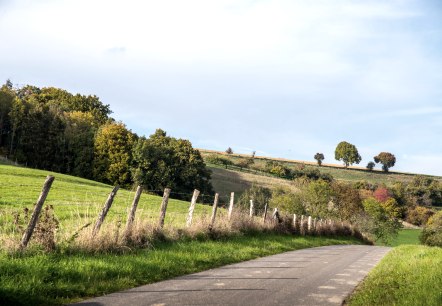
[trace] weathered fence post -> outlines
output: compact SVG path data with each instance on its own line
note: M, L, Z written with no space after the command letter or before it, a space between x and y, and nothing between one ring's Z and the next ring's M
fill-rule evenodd
M199 190L195 189L193 193L192 200L191 198L191 203L189 209L189 214L187 220L187 224L186 222L187 227L190 227L192 223L193 215L193 214L195 207L198 196L200 192Z
M317 220L315 217L313 220L313 229L316 230Z
M293 225L295 232L297 228L296 225L297 217L295 213L293 216Z
M228 213L228 220L231 220L233 210L234 202L234 192L231 192L230 201Z
M279 223L280 223L280 217L279 213L278 208L274 208L274 210L272 218L275 220Z
M253 200L250 200L250 209L249 216L252 218L254 215L254 205Z
M113 202L113 200L119 188L119 187L117 184L113 189L109 195L99 216L94 227L92 234L94 236L98 233L103 222Z
M308 218L308 231L310 234L312 227L312 218L310 215Z
M135 217L135 215L138 204L142 191L142 187L140 186L138 186L134 197L130 212L129 212L126 225L125 235L131 234L130 233Z
M159 224L159 228L163 228L165 219L168 202L171 190L170 188L165 188L164 191L161 205L160 209Z
M48 175L43 185L42 190L38 199L35 205L35 207L27 228L23 235L20 246L21 249L25 249L30 240L39 217L40 212L48 194L52 184L55 178L53 176L49 175Z
M212 210L212 214L209 228L213 228L215 221L217 209L219 199L219 195L220 194L216 193L214 199L213 207Z
M263 219L264 224L266 221L268 210L268 203L265 204Z

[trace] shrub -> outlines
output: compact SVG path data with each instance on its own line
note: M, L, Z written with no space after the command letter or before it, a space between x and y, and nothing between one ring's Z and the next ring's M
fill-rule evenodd
M430 246L435 246L442 247L442 211L440 211L434 215L429 219L420 236L420 239L422 243Z
M431 216L434 215L434 211L425 207L419 206L415 206L417 207L411 208L409 209L407 213L406 221L414 225L421 226L425 225Z

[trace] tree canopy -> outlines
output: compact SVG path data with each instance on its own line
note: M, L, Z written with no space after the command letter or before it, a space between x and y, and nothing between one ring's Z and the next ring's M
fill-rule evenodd
M382 152L373 158L376 163L380 163L384 166L382 166L383 171L388 172L390 168L394 166L396 161L396 157L392 154L388 152Z
M344 141L341 141L337 146L335 150L335 159L343 162L346 168L350 165L355 164L353 163L359 164L362 159L358 152L357 148L354 145Z

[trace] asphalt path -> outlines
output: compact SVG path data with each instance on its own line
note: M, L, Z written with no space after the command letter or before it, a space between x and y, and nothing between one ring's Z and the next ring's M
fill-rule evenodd
M134 305L153 305L157 306L174 305L325 305L341 305L346 297L353 291L356 286L391 248L359 245L335 245L288 252L230 265L139 287L132 289L103 296L75 304L92 306L105 305L125 306Z

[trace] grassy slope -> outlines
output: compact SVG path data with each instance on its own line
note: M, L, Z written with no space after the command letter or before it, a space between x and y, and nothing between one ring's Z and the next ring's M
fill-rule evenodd
M212 167L209 167L212 172L212 183L215 191L221 194L223 202L227 202L229 193L234 192L238 196L245 190L249 188L254 184L262 187L273 188L280 186L286 187L291 189L295 188L291 181L274 177L236 171L223 169L223 168L210 166Z
M372 183L389 185L397 181L410 182L416 174L392 172L388 173L385 173L381 171L374 171L372 172L368 171L362 167L350 167L346 169L339 165L325 164L321 167L317 166L314 162L300 161L290 160L277 158L256 156L255 159L255 166L264 166L266 162L271 160L280 162L291 168L296 169L301 166L305 167L305 169L311 168L318 169L323 173L331 174L335 179L354 182L357 181L366 181ZM234 154L228 155L223 152L220 152L208 150L200 150L203 157L212 154L218 154L228 158L234 162L238 161L241 157L250 157L250 156L239 154ZM438 180L442 181L442 176L427 176ZM213 184L216 184L215 180Z
M112 188L112 186L76 177L45 171L7 165L0 165L0 234L13 235L14 231L12 224L13 214L17 212L22 213L24 207L32 209L39 195L46 176L50 173L56 177L46 201L44 205L53 205L56 216L60 222L60 228L59 235L73 232L88 222L94 222ZM133 199L134 191L119 189L113 205L109 212L107 221L114 220L121 220L123 224L126 222L127 214ZM137 211L137 219L149 220L153 223L157 222L162 197L146 194L142 194ZM165 223L177 226L184 226L189 204L188 202L170 199ZM208 214L212 207L205 205L197 205L195 209L195 215Z
M351 297L348 305L438 305L442 305L442 248L411 245L403 245L393 249L380 263L380 264L373 269Z
M397 237L387 245L394 247L402 245L420 245L419 236L422 231L421 229L403 229L401 230L400 230Z

